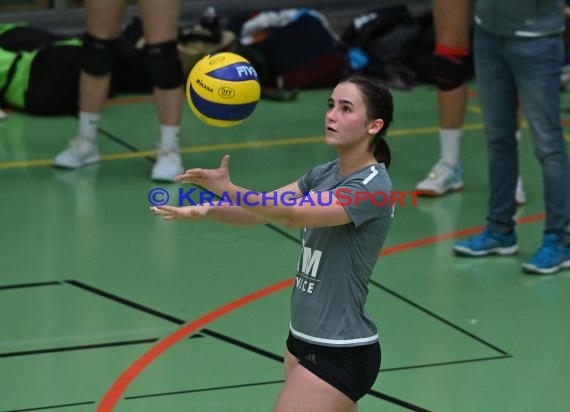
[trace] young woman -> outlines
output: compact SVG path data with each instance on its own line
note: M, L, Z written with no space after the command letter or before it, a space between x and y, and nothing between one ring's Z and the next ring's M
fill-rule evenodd
M238 225L274 222L290 227L302 228L302 249L291 299L291 319L285 354L285 383L275 405L275 411L346 412L356 410L356 402L367 393L379 374L381 355L376 326L364 308L368 290L368 282L391 223L393 208L379 193L389 196L392 184L387 172L390 161L390 152L384 138L393 116L392 97L388 89L365 77L351 77L337 84L329 100L325 118L326 142L338 151L338 159L314 167L298 180L271 193L271 198L253 194L250 190L236 185L231 181L228 170L229 156L224 156L218 169L189 169L177 181L197 184L225 199L223 206L209 205L179 207L163 206L150 209L167 220L186 219L194 220L206 218L225 223Z

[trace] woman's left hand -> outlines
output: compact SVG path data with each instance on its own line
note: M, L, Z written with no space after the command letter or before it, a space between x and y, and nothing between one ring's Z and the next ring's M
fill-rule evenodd
M184 183L194 183L201 186L210 191L219 195L228 189L231 185L229 174L229 168L228 170L230 156L226 154L222 159L219 168L215 169L207 169L195 168L186 170L183 174L176 177L176 181Z

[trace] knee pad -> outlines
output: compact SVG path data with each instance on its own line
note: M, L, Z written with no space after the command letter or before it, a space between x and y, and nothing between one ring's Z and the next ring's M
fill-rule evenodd
M469 80L473 73L471 59L466 49L457 49L442 47L437 47L432 59L432 71L435 82L439 90L447 91L457 88Z
M113 39L100 39L95 37L88 33L85 33L83 37L82 49L81 50L80 65L81 69L87 73L94 76L103 76L108 74L112 71L115 58L116 49L119 41L117 38Z
M167 42L154 44L149 44L145 46L145 60L154 86L161 89L174 89L179 87L184 83L182 66L178 52L176 40Z

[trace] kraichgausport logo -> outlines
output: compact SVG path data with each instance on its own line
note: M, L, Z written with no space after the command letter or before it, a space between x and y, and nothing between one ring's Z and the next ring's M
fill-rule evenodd
M230 206L275 206L279 205L288 206L301 206L305 205L316 206L328 206L334 203L343 206L359 205L363 202L369 201L376 206L394 205L407 206L417 206L417 196L422 193L418 191L403 192L399 191L386 192L380 191L371 193L367 191L357 191L347 188L340 188L334 191L306 193L299 197L293 191L277 192L263 192L251 191L237 192L234 200L229 194L225 192L218 196L212 192L200 190L193 188L188 189L178 188L177 193L177 206L196 206L200 205L221 206L225 205ZM163 188L154 188L149 191L147 198L150 204L154 206L167 205L171 197L169 192Z

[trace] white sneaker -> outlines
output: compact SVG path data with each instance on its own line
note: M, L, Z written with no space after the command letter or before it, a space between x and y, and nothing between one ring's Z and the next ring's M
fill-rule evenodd
M438 162L431 170L426 179L423 180L417 184L416 189L422 192L420 196L436 197L441 196L449 192L459 191L463 189L462 170L461 166L454 167L442 162Z
M516 204L519 206L526 204L527 200L526 194L523 185L522 177L519 175L517 180L517 184L516 188L515 195Z
M72 169L79 168L85 165L96 163L100 160L100 155L96 143L93 141L79 136L73 139L72 139L67 149L60 153L54 158L53 166Z
M175 182L175 176L182 174L184 170L180 153L171 151L160 151L157 156L157 158L152 170L151 179L155 181Z

